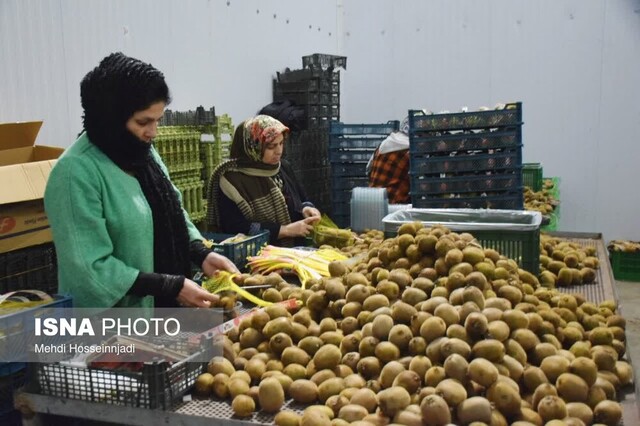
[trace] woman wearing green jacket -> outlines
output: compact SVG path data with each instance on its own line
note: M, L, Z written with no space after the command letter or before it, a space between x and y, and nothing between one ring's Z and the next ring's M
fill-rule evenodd
M157 124L170 100L169 93L163 74L152 66L117 52L104 58L96 68L88 73L80 83L84 130L72 146L63 153L50 174L44 198L58 259L58 273L60 292L72 295L76 307L142 307L183 306L206 307L218 299L190 280L191 262L201 267L206 275L213 275L217 270L238 271L230 260L205 248L200 234L182 208L180 194L168 178L168 172L151 143L157 132Z

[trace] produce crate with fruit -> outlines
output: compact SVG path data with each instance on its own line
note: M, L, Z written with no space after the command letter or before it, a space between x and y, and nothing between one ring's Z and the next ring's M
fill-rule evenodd
M640 242L621 240L612 240L608 246L611 264L614 276L617 280L640 282Z

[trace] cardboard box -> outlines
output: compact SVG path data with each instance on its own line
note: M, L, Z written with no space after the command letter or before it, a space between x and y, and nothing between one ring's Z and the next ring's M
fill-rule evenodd
M47 217L44 211L43 197L49 174L56 160L64 152L63 148L35 145L36 137L43 122L0 123L0 253L53 241Z

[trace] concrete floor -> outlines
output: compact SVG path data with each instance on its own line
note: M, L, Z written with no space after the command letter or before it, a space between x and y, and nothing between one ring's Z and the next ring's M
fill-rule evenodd
M617 281L616 286L617 294L621 312L626 321L627 356L629 357L634 369L635 381L640 377L640 283L634 282ZM640 425L640 417L638 404L635 400L635 395L632 388L626 396L624 415L624 426L636 425Z

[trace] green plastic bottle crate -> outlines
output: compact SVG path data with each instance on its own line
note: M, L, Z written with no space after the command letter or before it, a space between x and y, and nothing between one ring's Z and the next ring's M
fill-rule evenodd
M630 281L635 282L640 282L640 252L624 252L614 251L610 253L610 259L613 273L616 280Z
M523 185L531 188L535 192L542 190L543 173L543 169L541 163L524 163L522 171L523 175Z

